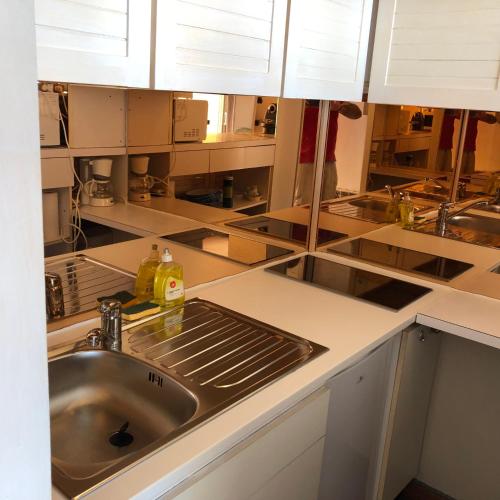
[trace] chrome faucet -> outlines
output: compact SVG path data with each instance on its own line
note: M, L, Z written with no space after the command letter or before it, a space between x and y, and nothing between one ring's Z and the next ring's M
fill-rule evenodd
M450 209L455 206L455 203L449 202L444 202L440 203L437 217L436 221L436 225L435 232L440 236L444 236L447 231L447 226L450 218L454 217L462 213L467 210L474 208L478 206L488 205L490 202L487 200L478 200L463 207L456 211L451 214L449 212Z
M102 301L97 310L101 313L101 328L97 328L90 331L87 335L86 342L89 347L96 348L102 348L114 351L121 351L122 339L121 304L119 301L107 299Z
M46 312L47 320L55 319L64 317L65 313L62 280L59 274L52 272L45 272L45 282L46 304Z

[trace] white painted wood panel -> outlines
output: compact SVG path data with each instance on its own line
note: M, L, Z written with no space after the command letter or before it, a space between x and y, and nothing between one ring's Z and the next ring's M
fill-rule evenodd
M125 130L126 102L126 90L100 87L93 87L77 85L70 85L68 89L69 127L69 141L71 148L108 148L125 146L126 140Z
M162 91L142 90L131 89L127 91L128 101L127 126L127 146L138 146L161 145L171 144L172 140L171 136L172 128L172 98L171 93Z
M349 2L338 0L291 0L290 10L286 62L283 94L285 97L348 100L360 101L362 98L373 0L356 0Z
M2 77L0 83L0 179L4 190L0 207L0 226L4 235L0 252L3 265L0 283L0 313L5 342L0 352L0 389L2 396L2 408L0 414L0 427L3 431L0 458L0 499L34 499L47 500L51 498L50 459L50 425L43 264L42 204L38 115L38 97L36 89L36 58L33 1L1 0L0 5L0 56Z
M210 151L210 172L216 172L227 171L246 168L245 155L245 148L231 148L229 149L219 149Z
M193 151L173 152L170 156L170 176L176 176L198 174L209 174L209 168L210 156L208 150L201 150L199 151Z
M400 335L384 344L356 364L337 375L330 382L331 397L328 418L328 425L323 460L319 500L343 499L372 500L375 496L378 483L378 468L383 448L383 437L390 399L393 387L398 349L400 342Z
M72 159L65 157L67 158L59 158L41 159L42 189L50 189L74 186L74 176L71 164Z
M253 2L242 0L158 0L157 10L155 88L172 90L259 95L280 95L287 4L287 0L260 0Z
M433 106L495 110L500 109L499 75L500 71L500 2L496 0L445 0L438 2L427 0L416 2L409 0L381 0L379 5L370 84L369 101L396 104L400 103Z
M249 500L317 500L320 480L321 466L325 438L322 438L313 445L289 465L283 469L262 488L255 494L250 497Z
M38 79L91 84L117 85L143 87L149 86L150 68L151 8L151 0L35 0L36 26L38 57Z
M254 147L249 147L245 148L245 167L249 168L267 166L272 166L274 163L275 150L275 146L258 146Z
M191 500L204 500L209 499L225 500L246 499L255 494L287 466L325 436L329 395L329 390L320 390L288 411L206 467L173 491L165 495L162 499ZM296 471L302 481L307 481L308 468Z
M388 436L386 443L385 456L379 494L379 500L393 500L401 491L418 473L427 417L438 359L441 340L441 335L432 332L426 327L419 326L404 332L399 356L395 386L391 408L391 412Z

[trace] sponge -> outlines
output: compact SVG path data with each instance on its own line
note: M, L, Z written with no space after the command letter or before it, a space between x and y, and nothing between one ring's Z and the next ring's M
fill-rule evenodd
M135 321L144 317L161 312L160 306L152 302L146 301L147 302L138 303L122 309L122 319L129 321Z
M111 299L119 301L122 305L122 307L127 307L131 302L136 304L136 297L131 293L125 290L114 293L113 295L107 296L98 297L97 300L100 304L103 300Z

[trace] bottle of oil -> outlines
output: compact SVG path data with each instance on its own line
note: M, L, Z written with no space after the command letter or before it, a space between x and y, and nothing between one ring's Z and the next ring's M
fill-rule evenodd
M160 258L158 249L158 245L154 244L153 243L150 255L144 259L142 261L137 274L135 286L135 294L138 300L142 302L152 299L154 294L154 279L157 267L160 263Z
M183 270L181 265L174 262L171 253L166 247L161 258L161 262L156 271L154 279L154 301L158 304L162 310L166 310L184 303L184 293Z

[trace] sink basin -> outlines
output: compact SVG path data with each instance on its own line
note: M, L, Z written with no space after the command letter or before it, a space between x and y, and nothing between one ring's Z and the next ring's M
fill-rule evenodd
M456 216L452 216L448 221L447 230L444 237L484 246L495 248L500 248L500 219L488 217L467 213L463 213ZM436 234L436 221L432 221L416 227L412 230L429 234Z
M500 214L500 204L493 204L489 205L487 205L480 207L475 208L478 210Z
M380 211L385 212L389 204L389 202L385 200L381 200L370 198L362 198L358 199L354 199L348 202L351 205L358 207L365 208L369 210Z
M495 219L481 216L466 214L462 214L449 218L449 225L471 230L500 236L500 219Z
M322 211L334 214L380 224L394 222L391 218L388 212L390 200L376 198L369 196L363 196L361 197L342 202L330 203L326 204L322 207ZM415 211L421 211L430 207L417 204L415 204Z
M325 351L324 347L203 300L191 299L183 305L137 326L131 326L122 332L122 352L115 352L84 347L85 342L55 348L49 354L49 378L53 483L68 496L73 497L87 494L112 477L237 402Z
M127 459L134 460L136 455L185 424L196 413L197 399L176 382L148 365L129 356L107 351L82 351L60 357L49 362L49 374L52 460L56 475L79 480L90 479L105 470Z

